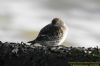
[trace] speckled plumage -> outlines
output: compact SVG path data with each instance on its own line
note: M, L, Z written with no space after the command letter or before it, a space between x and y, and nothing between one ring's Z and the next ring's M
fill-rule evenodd
M32 41L27 42L32 44L30 45L36 44L34 43L38 43L42 45L49 46L56 46L61 44L65 39L68 31L67 32L68 29L62 20L58 18L55 18L51 21L53 22L47 25L43 28L41 29L36 39Z

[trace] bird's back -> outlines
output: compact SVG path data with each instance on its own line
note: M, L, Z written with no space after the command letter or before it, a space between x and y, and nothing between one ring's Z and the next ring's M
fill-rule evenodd
M63 28L63 26L59 26L50 24L46 26L42 29L41 30L39 34L35 40L35 42L39 43L43 42L44 45L46 42L46 46L49 42L49 46L51 43L51 45L56 43L57 44L58 44L60 39L62 39L64 31L62 30Z

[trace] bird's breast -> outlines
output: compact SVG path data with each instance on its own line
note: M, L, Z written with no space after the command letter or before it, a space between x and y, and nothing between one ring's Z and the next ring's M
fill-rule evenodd
M62 38L61 36L61 40L60 40L58 45L61 45L63 43L67 36L68 32L68 27L66 25L61 28L63 33Z

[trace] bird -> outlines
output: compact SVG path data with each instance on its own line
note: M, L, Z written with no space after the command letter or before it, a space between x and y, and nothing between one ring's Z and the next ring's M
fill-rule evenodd
M68 32L68 28L64 22L59 18L53 18L53 19L50 24L47 25L41 29L38 35L35 40L34 40L27 42L32 44L30 45L39 44L43 46L58 46L62 44L66 38Z

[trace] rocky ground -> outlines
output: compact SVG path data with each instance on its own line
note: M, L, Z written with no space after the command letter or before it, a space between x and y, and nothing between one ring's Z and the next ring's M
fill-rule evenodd
M26 44L22 42L20 43L11 43L7 42L3 43L0 40L0 66L69 66L71 65L67 63L70 62L99 62L100 60L100 49L97 47L91 48L93 47L88 48L82 47L67 47L61 46L51 47L35 46L26 45Z

